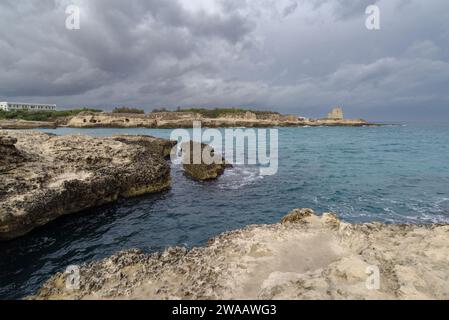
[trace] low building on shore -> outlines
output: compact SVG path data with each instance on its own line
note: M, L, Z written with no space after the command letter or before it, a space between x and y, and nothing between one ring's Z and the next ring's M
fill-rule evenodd
M48 104L28 103L6 102L0 102L0 110L7 111L21 110L38 111L51 111L56 110L56 105L54 104Z

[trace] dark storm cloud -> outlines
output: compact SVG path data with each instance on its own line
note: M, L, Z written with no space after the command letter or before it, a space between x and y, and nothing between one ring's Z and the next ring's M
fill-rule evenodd
M177 2L161 0L153 1L136 1L104 0L78 2L82 10L81 29L77 31L67 31L64 26L66 2L46 0L39 3L18 2L15 6L11 0L1 4L3 10L0 14L2 26L0 46L2 50L0 84L2 89L1 94L5 96L53 96L78 94L133 77L143 81L152 77L160 78L163 72L170 76L170 70L176 69L180 73L196 65L207 64L207 61L186 61L201 57L201 50L207 50L210 43L223 41L232 46L243 40L253 27L249 21L235 13L213 14L202 12L194 13L186 10ZM159 70L164 63L170 64L163 70Z
M69 107L81 104L110 108L117 105L127 104L151 109L156 106L243 106L276 109L283 112L320 116L335 104L342 104L350 116L372 115L379 109L385 116L401 114L397 110L412 110L410 117L421 107L427 108L430 116L434 107L440 113L449 103L447 88L449 81L449 4L446 0L419 1L415 0L335 0L204 0L200 1L166 0L61 0L21 1L3 0L0 4L0 100L16 100L53 102ZM381 8L381 31L368 31L365 27L365 8L375 3ZM81 8L81 29L72 31L65 28L66 6L73 3Z
M291 14L295 12L298 7L298 1L294 0L290 0L292 1L284 8L283 13L283 17L286 17Z

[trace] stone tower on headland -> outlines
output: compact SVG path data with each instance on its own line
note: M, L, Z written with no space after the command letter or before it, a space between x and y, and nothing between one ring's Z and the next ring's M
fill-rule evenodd
M330 113L329 113L327 117L328 119L337 120L343 120L344 118L344 116L343 111L341 107L334 107Z

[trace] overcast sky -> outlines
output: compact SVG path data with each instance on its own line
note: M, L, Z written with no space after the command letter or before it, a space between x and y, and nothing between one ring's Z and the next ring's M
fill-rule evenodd
M449 118L449 0L441 0L175 0L0 0L0 100L13 101L56 103L60 107L92 106L107 109L122 105L144 108L149 111L156 107L199 106L243 106L308 116L323 116L333 105L341 105L349 117L364 117L370 120L408 120L423 117L427 119ZM68 30L65 25L66 7L75 3L81 10L81 30ZM365 9L371 3L380 7L380 30L370 31L365 26Z

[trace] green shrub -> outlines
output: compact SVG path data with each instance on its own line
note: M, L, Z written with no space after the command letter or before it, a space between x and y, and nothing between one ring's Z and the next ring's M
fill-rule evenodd
M42 110L38 111L20 110L5 111L1 110L0 113L0 119L17 119L31 121L50 121L60 117L64 117L73 116L78 114L82 112L102 112L102 110L86 108L81 109L63 110Z
M111 112L114 113L123 113L140 114L145 114L145 111L140 109L135 108L123 107L117 107Z
M172 111L165 109L167 108L163 108L157 109L158 108L154 109L153 108L152 113L167 112L172 112Z
M218 117L227 115L232 114L244 114L249 111L256 114L256 115L260 115L279 114L278 112L268 111L263 111L253 110L238 108L217 108L213 109L197 108L190 108L186 109L179 109L178 112L187 112L198 113L207 118L218 118Z

